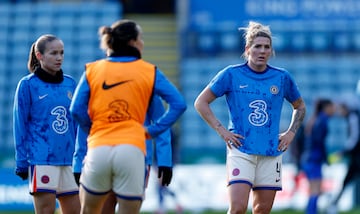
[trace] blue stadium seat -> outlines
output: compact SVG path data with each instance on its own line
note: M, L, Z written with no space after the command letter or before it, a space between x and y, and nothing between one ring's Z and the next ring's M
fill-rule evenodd
M231 25L232 26L224 27L218 29L219 37L219 44L221 51L226 53L227 52L236 52L240 51L241 48L240 47L241 34L236 30L236 27Z
M311 49L316 52L322 51L326 51L330 50L330 46L331 40L329 34L326 32L313 32L312 34L311 32L310 41L311 41L310 44Z
M102 2L96 3L82 2L43 1L39 2L27 1L19 1L12 3L0 2L0 42L2 45L0 51L0 133L2 137L2 145L9 145L13 151L13 146L11 118L12 112L13 98L16 86L21 77L29 73L26 67L31 44L41 35L45 33L52 33L56 35L64 41L65 49L65 58L63 66L64 72L73 75L77 80L84 70L84 61L99 57L97 28L102 23L109 25L114 21L120 19L122 10L119 2Z
M353 32L352 39L352 43L354 44L353 47L355 48L355 52L359 52L360 50L360 32L358 31L354 33Z
M216 32L204 30L204 31L199 31L196 39L197 39L196 43L198 44L197 48L200 53L201 54L212 55L216 53L219 49L218 45L217 36Z
M333 48L335 52L341 51L342 52L348 51L350 49L351 43L350 36L346 33L336 33L333 40L334 46L334 48Z
M34 13L34 4L30 2L22 2L24 3L19 3L14 6L13 11L15 14L16 15L25 15L27 16L33 13Z
M292 48L292 51L297 52L303 52L307 50L307 41L308 39L306 34L301 32L293 32L291 35L291 42L290 44Z
M275 33L273 37L273 47L276 53L277 52L282 52L289 51L289 47L288 40L289 42L288 34L285 32L277 32L279 33Z

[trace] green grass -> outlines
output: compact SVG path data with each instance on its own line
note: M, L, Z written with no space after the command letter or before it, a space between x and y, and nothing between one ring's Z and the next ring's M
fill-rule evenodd
M272 211L271 214L304 214L304 211L294 210L288 209L290 210ZM224 214L227 212L225 211L221 211L205 210L207 211L200 212L196 212L196 214ZM358 214L360 213L360 209L356 209L348 212L339 212L339 214ZM192 212L184 212L184 214L195 214ZM169 212L166 214L175 214L175 212ZM154 214L152 213L145 213L145 212L141 214ZM250 210L247 214L251 214ZM1 212L0 214L2 214Z
M282 210L280 211L272 211L271 214L301 214L305 213L303 211L293 210ZM32 211L0 211L0 214L34 214L34 212ZM227 212L225 211L217 211L207 210L202 212L198 212L195 214L223 214ZM356 209L348 212L339 212L339 214L358 214L360 213L360 209ZM184 214L193 214L193 212L186 212L185 210ZM151 214L153 213L146 212L142 212L142 214ZM166 214L175 214L175 212L169 212ZM248 214L252 213L250 212L248 212Z

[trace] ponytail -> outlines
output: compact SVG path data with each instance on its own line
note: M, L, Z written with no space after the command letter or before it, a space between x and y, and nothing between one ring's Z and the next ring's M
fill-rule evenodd
M29 56L27 67L30 73L34 73L37 67L40 67L40 63L36 56L35 49L36 42L34 42L31 47L30 51Z

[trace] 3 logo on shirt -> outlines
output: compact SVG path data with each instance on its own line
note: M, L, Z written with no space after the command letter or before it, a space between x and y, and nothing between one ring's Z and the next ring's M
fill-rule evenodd
M252 109L252 113L249 114L248 119L251 124L255 126L263 126L268 120L267 105L265 101L263 100L253 100L249 105L249 107Z

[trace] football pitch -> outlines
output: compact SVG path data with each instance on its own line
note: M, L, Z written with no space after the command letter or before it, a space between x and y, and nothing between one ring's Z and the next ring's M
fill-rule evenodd
M198 212L185 211L184 214L223 214L227 212L225 211L218 211L206 210L208 211ZM273 211L270 213L275 214L303 214L304 212L305 211L291 210L283 210L279 211ZM1 211L0 209L0 214L34 214L34 212L32 211ZM354 209L354 210L346 212L339 212L339 214L358 214L360 213L360 209ZM147 212L141 212L141 214L151 214L153 213ZM175 212L171 212L171 211L166 214L175 214ZM250 210L247 214L251 214Z

